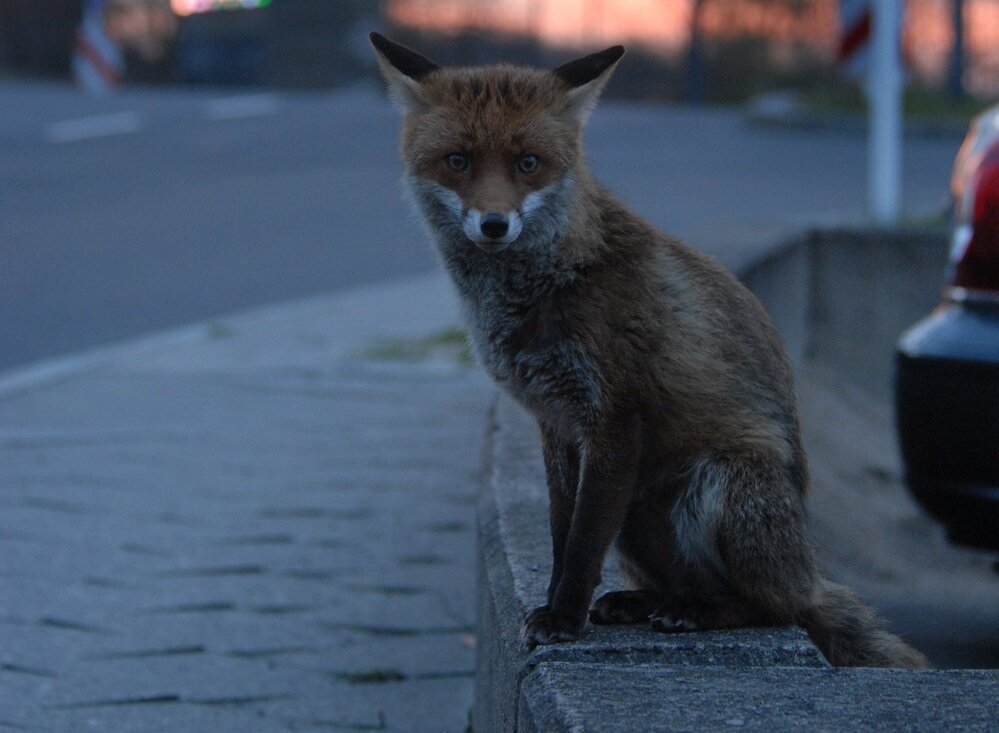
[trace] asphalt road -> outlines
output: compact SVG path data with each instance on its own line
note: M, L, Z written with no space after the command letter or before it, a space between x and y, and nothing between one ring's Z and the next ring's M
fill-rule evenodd
M376 87L321 94L141 89L103 98L86 97L67 86L6 82L0 98L0 371L225 313L432 269L436 262L420 228L400 197L396 114ZM592 117L587 146L597 174L642 213L661 226L732 262L747 246L811 224L863 220L865 139L853 133L752 126L738 110L606 104ZM958 138L920 138L907 142L905 200L908 214L920 217L940 208Z

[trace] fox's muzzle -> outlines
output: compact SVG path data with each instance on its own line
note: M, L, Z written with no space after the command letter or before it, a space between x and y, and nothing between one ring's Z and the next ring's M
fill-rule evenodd
M466 236L481 249L486 252L495 253L503 250L517 239L521 232L523 227L521 216L517 211L512 211L507 214L496 212L488 212L484 213L476 209L472 208L464 215L463 230Z

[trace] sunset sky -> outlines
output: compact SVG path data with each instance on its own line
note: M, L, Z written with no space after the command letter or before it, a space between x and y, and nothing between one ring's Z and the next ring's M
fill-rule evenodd
M664 2L657 0L509 0L503 2L477 2L473 0L393 0L389 5L389 13L394 20L412 26L441 29L482 28L538 37L553 45L598 44L623 39L642 42L650 46L672 51L685 45L690 19L690 5L685 2Z
M488 29L536 37L553 46L607 45L620 42L638 43L652 50L673 54L687 46L693 0L459 0L388 0L388 12L393 21L416 27L439 30ZM706 1L702 27L706 34L723 37L749 33L787 41L805 41L834 54L839 32L836 0L812 0L803 13L780 12L779 6L747 0ZM911 68L922 78L932 82L942 80L953 39L950 23L951 0L905 0L904 46ZM967 81L969 90L984 94L999 94L999 0L966 0L966 42L970 57Z

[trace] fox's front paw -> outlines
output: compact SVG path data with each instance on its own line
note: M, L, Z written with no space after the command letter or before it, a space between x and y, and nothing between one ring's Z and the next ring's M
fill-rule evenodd
M521 629L521 642L528 649L532 649L538 645L572 641L579 638L584 624L583 620L553 611L546 605L535 609L526 616Z

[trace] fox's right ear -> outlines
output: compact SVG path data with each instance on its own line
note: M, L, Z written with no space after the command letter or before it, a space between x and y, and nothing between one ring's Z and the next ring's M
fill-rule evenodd
M600 95L615 67L625 53L625 47L618 45L588 56L571 61L556 68L553 73L566 86L566 112L580 124L584 123L595 106Z
M375 50L380 69L388 85L390 96L403 112L409 112L426 105L420 82L422 78L439 67L418 53L400 44L394 42L376 32L371 32L368 37Z

